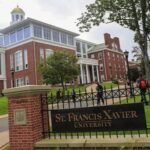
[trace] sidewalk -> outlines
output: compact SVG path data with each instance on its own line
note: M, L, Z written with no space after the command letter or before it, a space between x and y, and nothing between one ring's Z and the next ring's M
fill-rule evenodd
M0 150L6 145L8 144L9 140L9 131L7 130L8 131L4 131L0 132ZM6 115L2 115L1 114L0 119L8 117L7 113Z
M5 132L0 132L0 150L2 149L2 147L6 145L7 143L8 145L9 139L9 131L3 131Z

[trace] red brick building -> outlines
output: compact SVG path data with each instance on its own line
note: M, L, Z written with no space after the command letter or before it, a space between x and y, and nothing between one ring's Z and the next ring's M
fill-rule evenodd
M7 88L14 86L16 87L26 85L33 85L42 84L42 80L38 71L38 67L41 57L45 59L50 55L57 51L67 51L75 55L79 58L78 64L80 65L80 75L78 78L79 83L83 84L88 83L94 82L96 80L101 81L103 80L120 79L125 77L126 72L124 55L120 47L119 38L111 38L107 32L104 36L105 43L101 44L97 44L87 41L79 39L75 39L78 34L40 21L33 19L29 18L25 19L25 14L23 10L18 6L12 10L11 15L12 18L10 26L0 30L0 45L3 46L3 51L0 51L0 85L0 89ZM1 64L7 64L5 65Z
M120 79L125 78L126 72L126 68L125 64L126 60L125 60L123 51L121 50L120 45L119 38L117 37L111 38L110 34L106 33L104 35L104 43L94 46L89 52L88 50L88 55L89 57L94 59L98 59L99 68L99 72L100 78L101 81L106 80Z

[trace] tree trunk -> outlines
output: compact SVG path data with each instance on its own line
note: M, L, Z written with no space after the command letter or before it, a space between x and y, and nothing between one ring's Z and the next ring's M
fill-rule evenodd
M150 83L150 62L148 56L149 55L145 56L144 57L144 62L146 75L146 80L147 78L149 85Z

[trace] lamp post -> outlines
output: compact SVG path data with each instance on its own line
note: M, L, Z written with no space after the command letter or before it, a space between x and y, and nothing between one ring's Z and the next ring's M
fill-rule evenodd
M127 69L127 75L129 84L130 92L130 96L133 96L133 94L131 86L131 80L129 79L131 79L129 66L128 57L129 53L130 52L126 51L124 53L126 59Z
M14 69L13 68L9 71L11 71L11 75L12 83L12 87L15 87L14 78Z

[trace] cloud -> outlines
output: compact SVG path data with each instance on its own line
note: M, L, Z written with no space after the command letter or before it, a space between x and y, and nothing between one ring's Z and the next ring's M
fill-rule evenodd
M26 17L30 17L50 24L69 30L75 32L79 33L79 29L76 25L77 19L82 15L80 14L86 10L85 5L89 4L94 2L96 0L1 0L0 11L0 18L2 18L0 21L0 28L3 28L9 25L11 18L10 13L13 8L18 4L25 11L26 15ZM123 50L127 50L131 51L132 48L135 44L133 40L134 34L133 32L128 29L124 28L119 25L115 23L111 23L113 24L106 24L108 25L103 24L98 27L94 27L89 31L91 32L84 33L80 33L79 39L80 38L84 38L82 39L88 40L95 43L103 43L104 41L104 36L103 38L104 33L110 33L112 37L119 37L120 39L121 47Z

